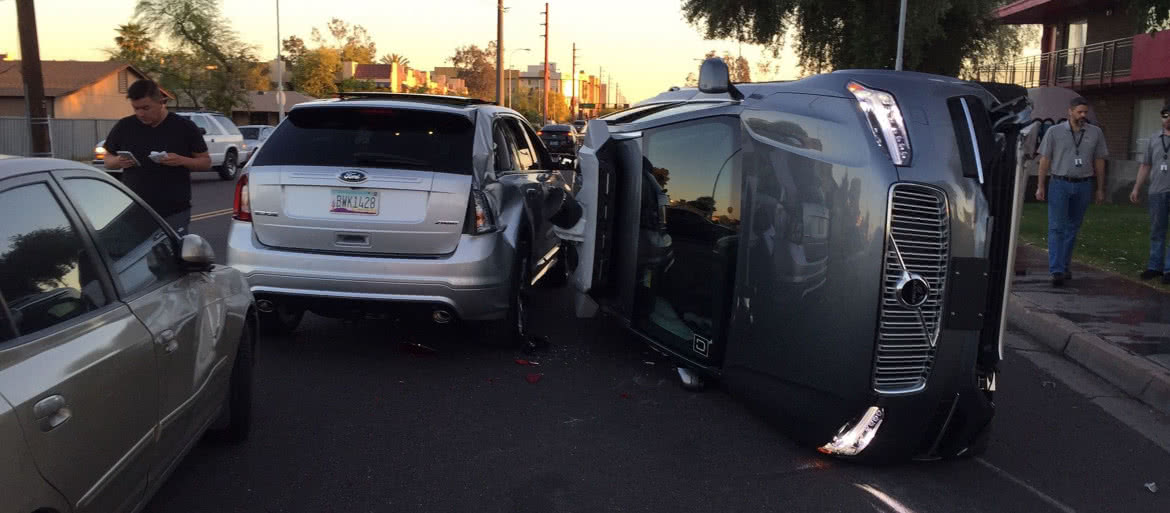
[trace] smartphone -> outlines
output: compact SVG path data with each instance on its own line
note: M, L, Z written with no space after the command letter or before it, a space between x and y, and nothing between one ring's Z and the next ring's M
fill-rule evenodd
M134 166L141 166L140 162L136 158L131 152L127 151L118 151L117 154L118 156L127 158L133 161Z

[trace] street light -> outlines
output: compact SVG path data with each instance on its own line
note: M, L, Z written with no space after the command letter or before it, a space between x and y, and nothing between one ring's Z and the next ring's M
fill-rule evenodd
M514 92L515 84L511 83L511 78L509 77L508 105L508 109L512 107L512 97ZM514 54L519 51L531 51L531 48L519 48L513 50L509 56L509 62L508 69L511 71L512 67L510 63L513 61Z

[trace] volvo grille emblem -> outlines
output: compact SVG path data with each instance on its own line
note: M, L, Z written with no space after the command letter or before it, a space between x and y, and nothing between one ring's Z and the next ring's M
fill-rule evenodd
M895 288L895 293L899 302L906 307L915 308L919 308L923 306L929 298L930 292L930 287L927 281L919 275L904 271Z
M356 170L349 170L343 172L338 176L339 180L349 183L361 183L367 180L367 175L363 172Z

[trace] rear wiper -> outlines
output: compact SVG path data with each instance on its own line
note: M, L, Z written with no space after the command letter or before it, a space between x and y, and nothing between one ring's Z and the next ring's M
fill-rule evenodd
M354 154L355 161L359 163L371 163L378 164L399 165L420 167L421 166L425 167L431 165L429 161L398 155L385 153L367 152L359 152Z

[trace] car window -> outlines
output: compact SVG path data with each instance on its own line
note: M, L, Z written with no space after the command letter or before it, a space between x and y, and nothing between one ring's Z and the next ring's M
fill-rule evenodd
M730 158L735 152L736 123L729 117L715 117L661 127L646 131L644 138L644 154L670 201L667 216L668 225L689 231L698 230L702 224L731 227L739 224L740 213L734 209L738 199L738 181L732 176L737 172Z
M15 326L11 321L11 319L7 305L2 293L0 293L0 344L17 337L18 333Z
M502 121L497 121L493 127L493 141L496 147L495 155L496 157L496 171L512 171L516 169L515 153L516 149L516 145L509 132Z
M522 170L529 170L538 169L537 165L538 161L536 154L524 130L519 121L506 117L505 124L509 129L516 145L516 153L517 169Z
M43 183L17 187L0 193L0 253L0 292L17 335L24 335L52 327L104 306L107 302L100 280L98 268L52 191ZM6 330L0 327L0 340Z
M472 120L461 114L418 109L379 107L336 107L295 108L265 143L265 150L258 155L252 166L284 165L375 168L379 167L443 172L470 175L473 169L472 154L475 127Z
M66 180L64 186L67 193L92 227L96 245L111 265L114 278L120 285L124 295L131 296L177 278L183 273L175 250L175 243L160 222L156 220L146 208L112 185L96 179L77 178Z
M261 141L265 140L271 135L275 128L271 127L266 127L264 128L263 128L260 135L260 139Z
M240 127L239 130L245 139L254 140L258 140L260 136L261 129L257 127Z
M202 128L206 131L205 135L219 135L223 133L203 115L189 115L191 116L186 116L194 122L198 127Z
M552 165L552 161L546 147L541 141L537 134L536 130L530 127L521 127L531 142L534 151L533 155L535 160L535 167L532 169L551 169Z
M227 131L228 134L235 135L242 135L238 128L231 120L226 117L222 115L213 115L215 119L223 129Z

